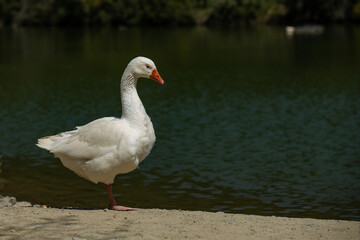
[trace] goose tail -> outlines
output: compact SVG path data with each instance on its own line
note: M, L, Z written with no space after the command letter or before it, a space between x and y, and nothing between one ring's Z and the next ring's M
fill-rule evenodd
M56 136L47 136L49 137L45 137L38 139L38 143L36 145L39 147L50 151L53 145L54 141L54 139L52 139Z

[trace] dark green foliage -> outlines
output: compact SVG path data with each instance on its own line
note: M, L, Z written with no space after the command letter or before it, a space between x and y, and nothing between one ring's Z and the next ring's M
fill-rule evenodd
M59 23L63 25L80 25L84 23L84 19L85 15L84 6L83 2L80 0L54 0L52 10L52 19L51 19L53 23Z
M9 1L7 0L0 0L0 23L3 24L11 24L13 21L16 14L17 13L20 11L21 7L21 5L20 0Z
M64 26L83 25L106 25L127 26L140 25L163 26L189 26L197 24L214 24L231 25L248 24L252 22L265 23L285 23L290 24L360 21L360 0L329 0L325 1L319 0L0 0L0 25L60 25Z
M360 21L360 0L329 0L325 1L321 0L224 0L214 8L208 22L210 23L233 24L254 22L273 23L299 24L314 23L326 23L339 22Z
M142 14L141 23L145 25L193 25L194 21L193 17L191 13L192 7L192 2L194 1L188 0L175 0L171 1L165 0L140 0L141 4Z
M208 21L208 24L237 24L245 20L245 14L242 10L240 6L233 1L225 1L217 6L213 11Z
M359 0L329 0L325 1L321 0L286 0L286 6L288 7L288 11L287 20L296 24L310 22L318 22L322 23L333 22L339 22L355 20L353 15L353 11L360 2Z

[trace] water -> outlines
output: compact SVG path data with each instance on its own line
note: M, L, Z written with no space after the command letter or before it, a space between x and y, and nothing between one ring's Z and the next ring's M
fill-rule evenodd
M163 86L146 79L140 80L138 87L139 94L154 124L157 136L157 142L151 154L136 171L116 177L114 189L119 203L133 207L199 210L268 215L360 220L360 100L359 96L360 78L360 27L327 27L323 35L286 37L282 27L258 27L247 29L230 30L208 29L131 29L124 31L113 29L0 29L0 153L2 157L1 194L14 196L19 199L52 206L103 208L107 206L106 194L102 185L95 185L80 178L62 166L59 160L35 146L37 138L68 130L103 116L121 116L119 85L120 77L129 60L138 55L148 56L154 60L165 82Z

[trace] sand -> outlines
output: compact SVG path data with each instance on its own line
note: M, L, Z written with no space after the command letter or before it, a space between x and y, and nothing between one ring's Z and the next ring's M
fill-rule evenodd
M22 202L0 208L0 239L68 239L72 240L95 239L210 239L291 239L309 240L314 239L332 239L336 240L355 239L360 239L360 222L332 220L321 220L301 218L268 217L237 214L214 213L197 211L165 210L157 209L140 209L130 212L120 212L104 209L91 210L48 208L39 206L35 207L28 203Z

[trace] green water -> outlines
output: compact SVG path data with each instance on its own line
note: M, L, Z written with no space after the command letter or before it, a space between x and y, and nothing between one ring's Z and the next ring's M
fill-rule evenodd
M121 116L119 81L125 66L135 56L142 55L152 58L165 82L163 86L147 79L140 80L138 87L139 94L153 122L157 136L156 145L149 157L133 173L116 177L114 190L119 203L133 207L200 210L269 215L360 220L360 31L359 27L325 27L325 32L318 36L296 36L288 38L281 27L262 27L232 30L208 29L132 29L121 31L114 29L0 29L0 150L2 166L0 195L9 195L40 205L103 208L108 205L104 187L83 180L61 165L60 161L35 145L37 138L65 131L104 116Z

